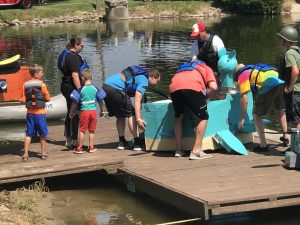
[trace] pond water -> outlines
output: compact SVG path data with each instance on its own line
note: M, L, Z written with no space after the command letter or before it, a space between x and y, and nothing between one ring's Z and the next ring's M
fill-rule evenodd
M97 86L101 86L105 78L112 74L121 70L129 65L135 64L147 67L157 67L163 75L158 87L160 91L167 93L170 79L180 64L190 59L190 51L192 43L190 32L192 24L199 20L194 19L180 19L121 21L109 23L75 24L64 24L41 26L27 26L0 28L0 59L21 53L21 63L27 65L35 63L42 65L44 69L46 83L52 96L60 93L61 74L57 68L57 57L72 36L77 35L83 37L84 45L82 56L86 58L94 75L93 83ZM89 224L85 219L90 216L95 217L98 224L152 224L190 218L173 208L151 199L145 196L133 195L111 181L106 177L94 176L86 178L69 177L69 182L63 182L59 178L54 182L49 184L58 199L68 196L72 199L72 207L65 208L63 202L57 201L57 211L70 225ZM279 59L283 54L283 50L279 44L276 34L283 25L297 26L298 22L289 17L261 17L257 16L245 17L211 18L202 20L213 33L219 34L228 48L236 50L238 61L246 64L262 62L278 66ZM300 223L300 217L296 215L299 208L295 210L284 210L279 213L254 214L248 214L229 219L215 220L209 224L250 224L257 225L261 224L290 225ZM14 138L22 139L22 133L25 125L10 125L6 126L1 125L2 139L7 140ZM163 98L155 95L151 98L158 99ZM188 224L203 224L203 222L196 222ZM283 219L279 219L280 214L284 214ZM66 210L63 214L60 209ZM58 187L61 182L63 187Z

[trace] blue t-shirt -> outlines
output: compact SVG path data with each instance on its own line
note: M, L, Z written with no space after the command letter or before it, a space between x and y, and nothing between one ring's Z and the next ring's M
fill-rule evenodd
M117 73L108 77L104 82L104 84L106 84L112 87L122 91L125 91L125 81L124 81L119 73ZM136 92L137 91L138 91L143 95L145 92L145 87L149 86L148 85L148 78L144 75L139 75L135 76L135 83L137 86ZM132 83L132 79L127 81L128 83Z
M81 111L86 110L96 110L96 99L97 93L98 91L96 87L92 85L85 85L80 89L81 107L80 109Z

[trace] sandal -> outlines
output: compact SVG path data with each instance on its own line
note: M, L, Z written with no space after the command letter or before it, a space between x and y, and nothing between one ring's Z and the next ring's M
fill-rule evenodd
M49 157L48 156L43 154L42 156L41 154L41 159L44 160L45 160Z
M28 155L23 155L22 158L22 162L24 162L28 161L29 158Z

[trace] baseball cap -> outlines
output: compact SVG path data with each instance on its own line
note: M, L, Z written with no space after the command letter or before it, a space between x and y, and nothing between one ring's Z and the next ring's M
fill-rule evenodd
M192 31L191 36L194 37L199 35L199 31L200 32L206 29L205 25L202 23L196 23L198 24L194 24L192 27Z

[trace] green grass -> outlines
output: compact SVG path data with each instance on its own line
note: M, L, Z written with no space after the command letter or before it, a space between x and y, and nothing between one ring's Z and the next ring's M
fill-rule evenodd
M62 16L75 16L80 14L80 12L84 12L95 13L95 9L91 5L96 3L96 0L49 0L47 4L35 4L31 9L25 10L16 8L10 9L1 10L1 14L7 21L11 21L15 19L24 20L31 20L35 18L40 19L51 19L56 18ZM211 5L211 2L197 1L164 1L146 2L133 0L129 0L129 14L132 16L145 16L153 14L157 14L163 11L174 12L174 11L181 15L197 13L200 10ZM100 0L100 8L101 10L100 15L104 15L104 9L105 7L104 0Z

